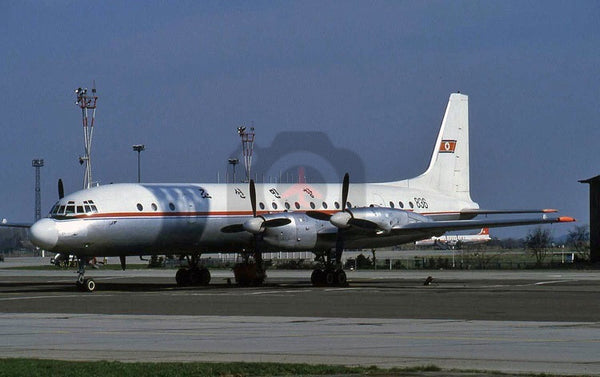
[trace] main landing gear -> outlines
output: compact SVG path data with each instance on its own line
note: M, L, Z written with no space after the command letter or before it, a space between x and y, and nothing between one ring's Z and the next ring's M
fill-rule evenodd
M255 252L253 256L254 261L250 261L250 253L242 253L242 262L235 265L233 269L236 283L241 286L255 286L262 285L266 277L266 271L262 257L261 252Z
M96 289L96 284L94 280L90 278L85 278L85 267L89 260L87 257L78 257L78 277L76 283L77 288L82 291L92 292Z
M311 275L311 283L315 286L336 286L343 287L348 286L346 274L342 268L341 262L337 262L341 259L334 250L329 252L325 251L317 254L316 260L320 262L325 266L321 269L314 269Z
M209 270L205 267L199 265L200 254L194 254L190 256L187 256L188 264L189 268L180 268L177 272L175 278L178 286L205 286L209 284L211 277Z
M311 283L315 286L339 286L343 287L347 286L347 278L346 274L343 269L325 268L327 269L316 269L312 271L311 278Z

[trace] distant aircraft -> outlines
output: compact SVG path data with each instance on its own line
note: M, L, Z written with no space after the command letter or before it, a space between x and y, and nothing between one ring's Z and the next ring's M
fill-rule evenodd
M189 267L177 270L176 280L179 285L202 285L210 282L210 273L201 263L200 254L221 252L241 253L244 261L233 269L236 279L241 284L262 283L266 276L262 256L265 251L313 251L322 266L312 271L311 280L314 285L346 285L346 275L342 268L341 259L344 248L375 248L404 244L431 237L439 237L447 231L575 221L569 217L547 216L552 210L484 210L471 200L469 184L469 146L468 97L463 94L451 94L428 168L423 174L411 179L382 183L350 184L349 174L344 175L343 184L256 184L251 180L248 185L235 183L225 184L111 184L82 190L63 197L62 186L59 182L59 200L52 208L48 217L38 221L30 227L31 242L45 250L76 255L79 262L77 285L83 290L95 290L95 280L84 278L86 262L92 257L119 256L124 269L126 256L170 253L187 255ZM474 219L478 214L544 213L544 216L514 219Z
M491 240L489 233L489 228L483 228L478 234L472 235L445 235L438 237L431 237L431 238L415 242L415 246L437 246L442 249L455 248L459 248L464 245L480 244L488 242Z

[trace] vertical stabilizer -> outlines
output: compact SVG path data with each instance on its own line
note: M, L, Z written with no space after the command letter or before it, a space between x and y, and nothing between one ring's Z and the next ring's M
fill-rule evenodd
M468 96L460 93L452 93L450 97L428 168L422 175L410 180L411 186L423 187L432 190L439 191L458 198L470 201L469 170L469 130L468 107Z

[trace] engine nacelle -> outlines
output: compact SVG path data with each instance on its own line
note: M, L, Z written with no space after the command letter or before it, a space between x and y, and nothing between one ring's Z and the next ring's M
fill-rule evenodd
M433 220L425 216L413 212L397 209L378 207L361 207L344 211L351 215L347 217L347 225L360 228L367 230L374 230L379 233L389 233L393 227L399 227L406 224L417 222L429 222ZM334 220L332 216L332 222Z
M267 244L279 250L302 251L313 249L317 243L317 232L328 224L326 222L315 220L302 213L290 212L288 213L282 213L274 215L268 215L262 216L266 219L275 218L285 218L291 220L288 224L265 229L263 233L263 241Z

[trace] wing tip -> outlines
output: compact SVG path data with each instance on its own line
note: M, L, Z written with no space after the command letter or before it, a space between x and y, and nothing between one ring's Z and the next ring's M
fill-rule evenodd
M572 217L566 216L560 216L562 217L558 217L558 222L576 222L576 219Z

